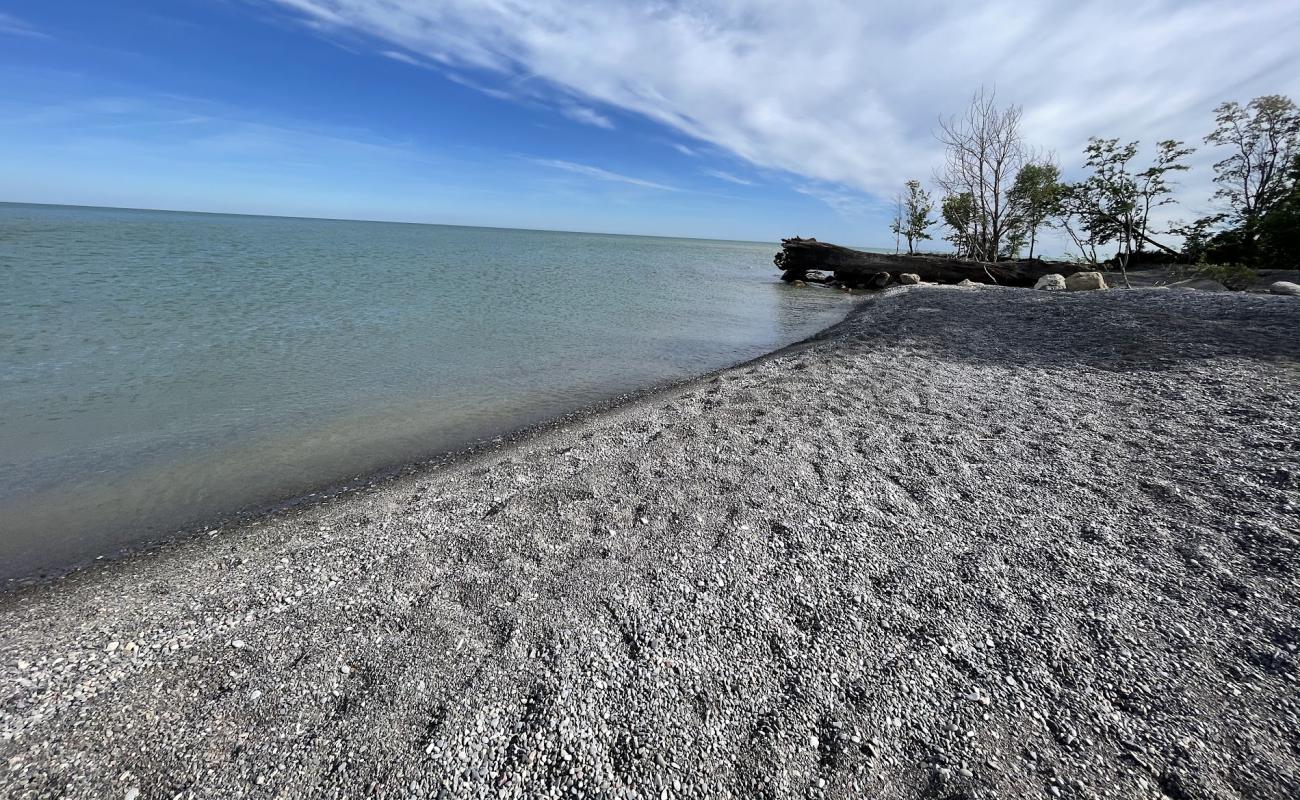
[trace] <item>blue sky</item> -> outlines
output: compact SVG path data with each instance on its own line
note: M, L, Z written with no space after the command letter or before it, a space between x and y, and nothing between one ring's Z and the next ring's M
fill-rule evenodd
M379 0L0 0L0 200L108 205L771 240L794 233L859 244L885 244L891 193L908 177L928 178L943 158L932 135L939 112L956 112L979 85L996 85L1001 98L1025 105L1026 133L1070 169L1087 135L1200 140L1219 101L1268 92L1300 94L1300 65L1289 44L1300 39L1300 15L1291 3L1132 2L971 4L934 0L866 10L858 1L803 4L734 0L712 2ZM1187 195L1208 195L1208 150ZM1117 30L1112 21L1122 9L1129 23Z

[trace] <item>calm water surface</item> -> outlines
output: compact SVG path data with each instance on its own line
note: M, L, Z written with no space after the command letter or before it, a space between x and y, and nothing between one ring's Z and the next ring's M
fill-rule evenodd
M781 286L771 263L775 245L533 231L0 204L0 577L21 576L91 558L235 511L265 505L330 483L431 455L633 389L735 363L810 335L845 315L852 300L836 292Z

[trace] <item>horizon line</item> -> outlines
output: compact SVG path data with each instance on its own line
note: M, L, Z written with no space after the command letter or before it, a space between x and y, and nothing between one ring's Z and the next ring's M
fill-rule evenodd
M176 208L154 208L127 206L105 206L77 203L48 203L13 200L0 200L0 205L92 209L162 213L188 214L334 222L347 222L444 227L474 228L488 230L513 230L533 232L611 236L638 238L676 239L698 241L731 242L780 246L780 241L768 241L709 237L571 230L550 228L526 228L491 225L476 225L382 219L335 217L322 217L288 214L275 214L203 210ZM859 245L868 249L878 248Z

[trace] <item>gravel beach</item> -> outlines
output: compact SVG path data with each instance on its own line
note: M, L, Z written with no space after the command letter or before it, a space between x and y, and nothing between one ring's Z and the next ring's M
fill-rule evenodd
M1085 293L923 286L885 291L821 337L756 361L503 442L475 455L0 596L0 796L8 798L719 798L1290 798L1300 795L1300 302L1290 297L1149 289Z

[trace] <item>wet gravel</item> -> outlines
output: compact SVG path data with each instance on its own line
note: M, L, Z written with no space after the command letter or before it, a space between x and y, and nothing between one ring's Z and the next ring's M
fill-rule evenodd
M1300 794L1300 585L1300 304L1295 298L1151 290L1074 293L922 286L886 292L816 341L483 451L477 456L0 596L0 797L27 797L860 798L1289 798Z

